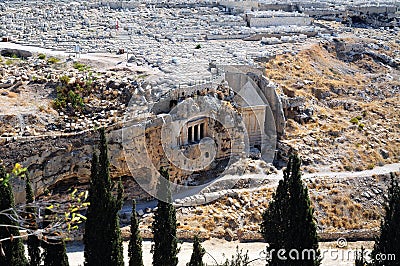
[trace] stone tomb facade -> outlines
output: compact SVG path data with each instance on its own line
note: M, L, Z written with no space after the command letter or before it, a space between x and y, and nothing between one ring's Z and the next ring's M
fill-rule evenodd
M273 86L262 74L252 69L235 68L229 69L225 67L224 86L211 87L203 89L193 88L191 94L179 100L170 97L155 107L158 112L142 121L127 121L122 127L115 125L107 129L107 137L109 141L109 150L111 173L112 177L131 176L138 180L144 180L150 190L156 186L159 166L171 166L170 179L183 185L192 173L225 168L218 165L228 159L246 157L246 147L258 147L266 161L272 161L275 150L276 140L284 133L285 121L281 101ZM37 194L41 193L47 188L52 189L63 183L74 182L84 183L89 181L91 157L98 140L98 132L88 131L79 134L58 137L46 136L35 139L20 139L1 145L0 149L8 166L17 161L28 168ZM18 201L24 199L24 184L14 186ZM170 100L175 100L179 106L178 108L170 106ZM22 144L26 149L18 149Z
M206 137L209 137L208 132L208 118L206 117L201 117L190 121L183 126L179 140L179 145L188 145L198 143L203 139Z

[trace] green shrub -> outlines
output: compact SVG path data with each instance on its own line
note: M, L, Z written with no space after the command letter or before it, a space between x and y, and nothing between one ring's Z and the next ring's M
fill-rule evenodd
M38 57L39 59L44 60L46 57L47 56L43 54L39 54Z
M13 61L9 59L7 60L6 60L5 64L8 66L14 63L13 62Z
M73 108L79 110L84 106L84 102L82 97L80 94L82 90L78 83L77 85L74 92L74 89L70 87L67 87L65 83L63 86L59 86L56 88L57 94L57 98L52 102L53 106L53 108L59 110L64 108L70 103Z
M68 102L70 102L71 103L73 108L79 108L84 106L83 100L81 96L73 91L72 90L68 92Z
M61 87L57 87L57 97L53 102L53 108L58 109L58 110L63 108L66 107L66 103L67 99L63 93L62 89Z
M72 91L68 91L67 96L66 96L62 94L61 93L57 94L57 98L53 101L53 107L56 109L61 109L66 107L68 103L70 103L74 109L79 109L84 106L83 98L77 93L71 90Z
M52 105L54 109L73 112L81 112L83 107L85 106L83 98L90 97L93 90L97 88L97 84L93 84L93 78L83 79L77 78L72 82L71 78L67 75L59 76L59 82L56 88L56 93L57 97L53 100ZM64 110L65 107L68 110Z
M90 88L91 87L93 83L93 79L88 79L85 85L87 87L85 88Z
M61 60L59 59L54 57L50 57L47 61L48 63L53 64L57 63Z
M145 74L141 74L143 75L140 75L136 78L139 79L144 79L149 75Z
M358 128L359 130L363 130L365 126L365 124L361 123L358 125Z
M195 48L196 49L201 49L201 45L199 44L197 44Z
M70 77L69 77L65 75L63 77L62 75L59 79L62 84L68 84L70 81Z
M90 67L82 63L78 62L74 62L73 67L79 71L83 71L91 69L90 68Z
M359 123L359 119L357 117L353 117L355 118L350 119L350 123L354 124L358 124Z

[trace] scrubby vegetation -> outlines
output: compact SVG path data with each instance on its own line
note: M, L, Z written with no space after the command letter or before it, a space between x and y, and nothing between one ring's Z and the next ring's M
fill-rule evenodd
M236 254L232 256L231 260L229 260L227 259L224 264L220 265L221 266L244 266L249 265L250 261L248 254L248 252L245 252L245 253L237 247L236 252Z
M55 64L61 61L59 60L61 59L59 59L55 57L51 57L47 59L47 62L50 64Z
M5 62L5 63L7 66L12 65L14 61L10 59L7 59Z
M82 80L76 79L73 83L69 83L71 79L67 76L62 76L59 78L60 84L56 87L57 96L53 103L53 107L58 110L65 110L71 112L81 112L84 105L84 98L89 96L92 92L93 88L93 82L91 78L87 80Z
M81 71L85 71L90 70L90 67L82 63L78 62L74 62L73 67L78 70Z

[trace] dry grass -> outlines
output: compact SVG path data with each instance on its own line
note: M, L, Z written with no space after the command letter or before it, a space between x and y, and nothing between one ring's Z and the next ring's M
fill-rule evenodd
M370 201L365 201L359 202L355 201L354 197L357 193L354 191L354 187L344 183L332 183L335 181L328 179L320 179L310 184L310 197L313 202L312 203L320 227L326 232L331 232L347 230L378 228L382 213L382 207L372 205ZM372 177L370 182L375 182L378 178Z
M335 52L330 52L320 45L316 45L307 50L303 50L295 56L284 54L266 64L266 76L280 85L279 92L294 96L303 96L306 100L306 105L314 109L314 121L301 125L290 119L287 124L285 143L314 158L314 147L320 152L318 161L331 166L331 169L341 171L345 170L349 171L371 169L376 165L397 162L400 152L400 146L398 142L400 118L400 103L397 96L388 92L400 84L399 79L385 80L386 74L394 76L399 75L399 71L394 74L387 68L367 57L354 63L346 63L338 59ZM370 100L366 101L359 95L367 95L366 91L374 91L385 97L369 96ZM389 158L383 158L379 150L384 149L389 152ZM330 107L325 103L330 101L339 102L337 106ZM319 167L311 165L303 170L310 172ZM360 118L356 125L349 121L356 116ZM320 100L323 93L328 95L324 100ZM339 137L342 141L338 142Z
M391 179L386 175L376 176L367 177L359 180L355 178L338 179L324 178L313 179L307 182L311 203L318 226L318 231L324 233L347 232L354 230L375 230L379 227L383 211L382 203L384 193L375 193L374 197L366 198L361 195L366 191L371 192L373 188L384 191ZM206 232L207 236L224 238L228 227L235 235L253 235L257 240L259 236L259 226L262 220L262 215L275 189L271 187L249 192L245 191L226 197L202 206L178 209L177 214L178 232ZM142 230L151 228L152 217L146 217L140 226ZM239 208L234 206L238 203L242 206Z

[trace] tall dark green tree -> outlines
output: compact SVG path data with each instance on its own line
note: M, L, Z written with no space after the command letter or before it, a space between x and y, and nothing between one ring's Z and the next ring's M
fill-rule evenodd
M136 210L136 202L137 201L133 200L132 210L131 223L131 236L129 244L129 248L128 252L129 256L129 265L132 266L143 266L142 249L142 239L140 235L139 225L139 221L137 217Z
M0 213L0 225L6 225L0 227L0 239L8 239L0 242L0 265L9 266L24 266L28 265L28 263L24 253L24 247L20 238L16 238L20 236L20 235L17 223L8 216ZM4 167L0 164L0 211L4 211L15 207L14 198L11 185L8 178ZM6 212L10 214L12 212Z
M393 173L391 173L391 183L389 187L388 192L387 202L385 208L385 215L383 220L381 224L380 233L380 237L376 239L373 251L371 253L372 265L378 266L390 266L399 265L400 255L400 188L398 180L395 177ZM389 256L395 256L395 260L389 258ZM381 259L386 257L386 261Z
M104 129L100 129L100 142L99 146L100 154L98 158L95 152L92 160L91 177L89 191L89 200L90 204L86 213L87 220L85 226L84 242L85 246L84 254L85 260L85 265L91 266L106 265L120 266L124 264L123 257L123 251L121 234L119 222L118 212L122 207L123 188L121 182L118 183L118 194L116 198L112 193L115 187L110 178L110 165L108 155L108 147Z
M54 240L50 239L45 242L41 243L44 250L44 265L49 266L69 266L65 243L63 239L59 240Z
M320 265L317 231L312 209L310 205L310 201L307 188L303 183L301 179L301 170L300 172L301 161L298 155L291 155L287 167L284 171L284 178L280 181L276 192L266 211L263 213L263 221L261 225L261 232L265 240L269 244L267 250L270 260L268 265L285 266L311 266ZM278 254L277 250L286 250L285 253Z
M43 256L44 265L49 266L69 266L69 263L66 251L66 248L64 240L59 238L57 235L53 234L47 236L42 242L41 245L44 251ZM54 213L50 208L46 208L44 213L45 217L42 224L43 228L49 227L54 219Z
M157 211L155 212L154 221L152 226L153 232L153 240L154 242L152 247L153 257L153 266L174 266L178 264L178 259L177 255L179 251L177 247L176 228L176 212L174 207L172 204L172 200L169 181L169 175L167 170L161 168L160 171L161 177L159 178L159 182L157 186L157 200L158 198Z
M202 260L202 259L206 252L204 248L202 247L199 239L197 235L195 237L194 235L193 250L190 261L187 265L188 266L203 266L205 265Z
M26 185L25 189L26 193L26 200L27 208L26 206L27 220L29 229L34 230L34 231L38 230L38 226L35 219L37 213L36 208L32 205L34 202L34 194L28 174L26 176ZM28 235L27 245L29 258L29 266L39 266L41 262L40 241L37 235Z

